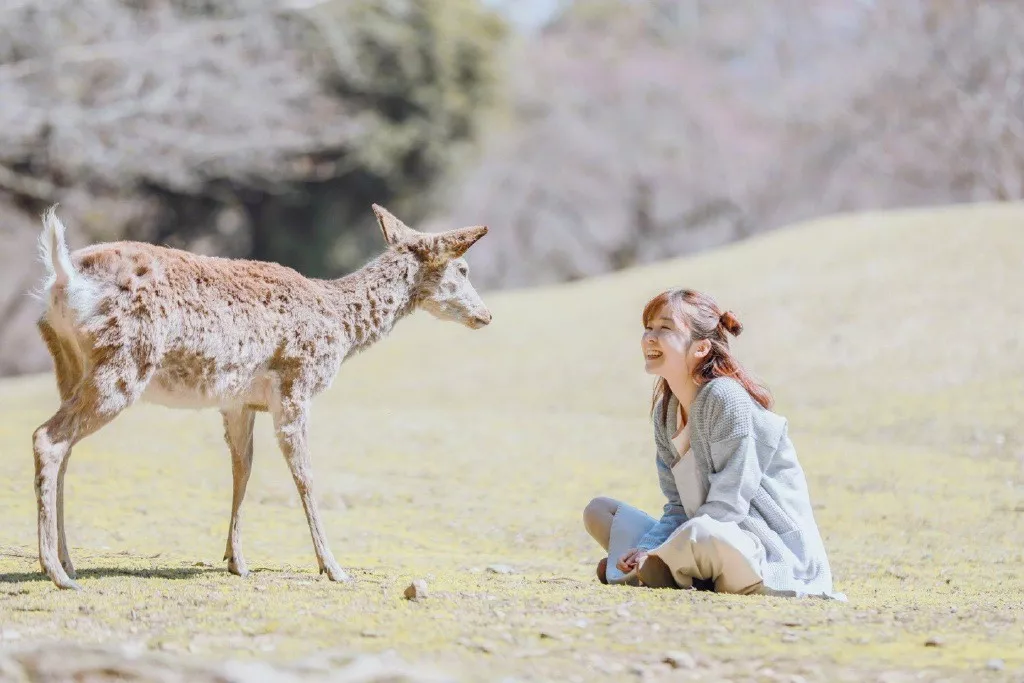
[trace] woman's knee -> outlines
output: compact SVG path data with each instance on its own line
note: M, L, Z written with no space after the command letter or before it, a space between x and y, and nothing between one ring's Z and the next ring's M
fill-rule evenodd
M732 523L723 523L705 516L700 516L690 520L680 528L676 542L676 548L687 547L690 566L687 571L694 579L713 580L716 592L747 594L757 590L762 581L756 557L758 548L740 528Z
M593 498L583 510L583 519L585 527L591 535L607 535L607 531L610 527L612 519L620 503L612 498L602 497Z

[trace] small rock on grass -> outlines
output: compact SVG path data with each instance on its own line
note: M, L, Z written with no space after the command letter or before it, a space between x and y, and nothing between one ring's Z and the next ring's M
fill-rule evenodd
M487 572L497 574L504 574L506 575L515 573L515 569L509 565L499 564L493 564L486 567Z
M932 636L927 639L924 644L927 647L941 647L944 643L943 639L937 636Z
M416 601L422 600L428 597L428 589L427 584L424 580L418 579L412 582L404 591L404 597L409 600Z
M1001 659L989 659L986 664L986 669L994 671L1002 671L1005 667L1005 662Z
M668 664L674 669L694 669L698 665L695 659L690 653L679 651L673 651L665 654L662 661Z

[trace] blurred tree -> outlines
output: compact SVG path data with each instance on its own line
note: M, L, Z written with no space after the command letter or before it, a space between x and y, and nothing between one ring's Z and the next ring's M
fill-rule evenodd
M0 10L0 190L33 211L58 198L98 238L129 237L219 253L281 261L314 276L336 275L355 268L379 247L368 208L371 201L386 202L412 220L431 208L432 191L474 139L487 112L501 102L500 52L506 34L502 19L473 0L336 0L288 6L269 0L53 0Z
M9 248L0 254L0 374L46 368L49 360L34 328L35 308L23 293L39 276L31 254L40 211L59 200L74 243L127 238L184 247L199 252L280 261L312 276L336 276L354 269L383 247L368 205L383 202L412 223L434 208L435 192L472 147L484 120L502 105L505 23L476 0L337 0L284 4L291 0L21 0L0 3L0 230Z
M716 246L764 230L825 213L967 201L1024 199L1024 48L1018 38L1024 30L1024 3L1001 0L904 0L897 2L830 0L577 0L536 36L518 47L512 93L517 125L489 134L481 160L453 190L446 221L463 222L486 211L488 221L503 227L474 252L481 286L516 286L576 279Z
M497 15L483 9L476 0L328 0L299 12L321 35L335 66L325 71L323 81L330 92L346 103L357 131L344 155L333 160L316 159L315 165L335 164L321 173L326 177L305 184L303 201L267 203L265 195L246 202L254 231L254 256L282 260L289 248L305 255L304 272L324 274L352 270L379 248L379 238L374 228L338 233L338 225L373 225L367 208L372 201L387 202L401 215L413 220L435 208L433 189L459 159L464 148L475 139L489 110L500 103L500 51L506 28ZM289 239L279 228L292 223L300 212L310 237L307 248Z

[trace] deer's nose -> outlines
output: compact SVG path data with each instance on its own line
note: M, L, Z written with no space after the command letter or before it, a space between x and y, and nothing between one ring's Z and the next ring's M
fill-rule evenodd
M488 325L492 319L492 314L488 311L484 312L473 317L473 322L480 327Z

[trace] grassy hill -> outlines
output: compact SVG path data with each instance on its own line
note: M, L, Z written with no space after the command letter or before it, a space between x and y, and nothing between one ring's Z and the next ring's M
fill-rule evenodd
M419 314L401 324L391 338L345 365L331 390L316 403L312 439L318 489L332 550L358 581L342 587L319 578L304 515L265 416L258 418L255 465L243 511L243 541L252 576L246 581L227 574L221 561L230 507L230 464L218 415L139 405L75 448L66 493L69 541L84 592L59 592L43 577L37 565L30 434L57 406L51 375L0 382L0 627L21 637L0 647L60 639L86 643L131 642L196 658L290 660L330 648L370 653L390 649L468 680L621 680L624 676L764 679L785 673L836 679L924 667L933 678L1024 676L1024 426L1024 206L983 205L835 217L794 227L701 255L560 287L490 294L494 323L474 332ZM581 528L580 511L594 494L617 496L656 513L663 502L656 481L648 412L651 378L642 373L639 312L650 295L677 284L703 288L736 313L747 328L735 345L743 361L773 388L806 471L837 584L849 604L601 587L592 576L600 551ZM671 672L661 661L667 651L697 653L697 669ZM426 578L432 594L421 604L402 600L402 590L414 578ZM511 566L515 573L489 572L494 563Z

